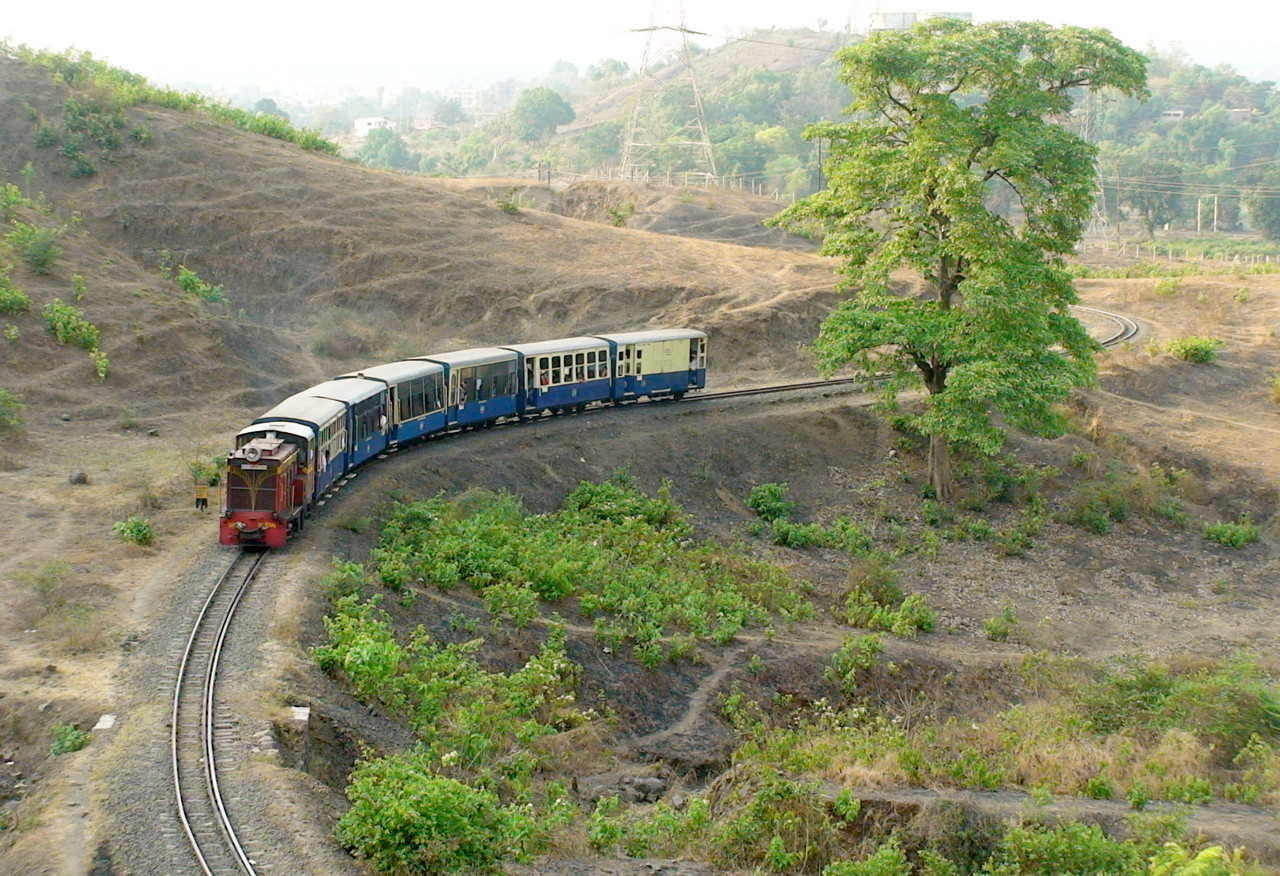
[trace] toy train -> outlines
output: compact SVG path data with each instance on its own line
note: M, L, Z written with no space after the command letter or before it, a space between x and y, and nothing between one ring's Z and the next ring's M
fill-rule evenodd
M574 411L596 404L615 404L647 398L681 398L688 392L706 387L707 335L697 330L671 329L577 337L500 347L485 347L411 358L343 375L288 397L237 434L234 451L229 454L218 541L225 545L281 547L303 527L305 518L336 482L373 457L410 442L452 431L488 426L500 420Z

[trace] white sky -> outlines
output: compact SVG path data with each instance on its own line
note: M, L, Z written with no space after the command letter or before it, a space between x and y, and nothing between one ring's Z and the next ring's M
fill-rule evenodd
M201 4L180 0L47 0L33 3L7 0L0 15L0 37L47 48L79 47L166 84L198 84L225 92L252 83L283 93L361 91L412 84L427 89L482 83L507 76L523 77L546 71L560 57L583 66L608 55L637 64L645 38L627 30L648 24L654 6L660 24L681 19L679 0L525 0L382 2L365 4L327 0L229 0ZM962 0L941 6L846 0L684 0L687 25L712 35L700 41L711 46L753 27L814 27L824 18L828 29L843 29L851 19L857 32L864 29L870 11L950 9L972 12L977 20L1021 18L1108 28L1135 48L1179 46L1201 64L1229 63L1252 77L1280 79L1280 4L1274 0L1224 0L1211 4L1145 0Z

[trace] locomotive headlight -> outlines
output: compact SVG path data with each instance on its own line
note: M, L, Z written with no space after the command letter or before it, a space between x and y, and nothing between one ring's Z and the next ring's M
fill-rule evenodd
M251 462L257 462L261 457L261 451L258 447L250 446L245 449L244 454L245 459Z

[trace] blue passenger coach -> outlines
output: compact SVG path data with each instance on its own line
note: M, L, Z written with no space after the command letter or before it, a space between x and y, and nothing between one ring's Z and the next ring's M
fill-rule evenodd
M506 348L520 355L522 381L520 395L522 409L526 412L541 412L547 410L580 409L590 402L609 400L612 396L609 344L599 337L575 337L542 342L514 345Z
M390 431L389 407L390 389L384 381L365 378L338 378L323 383L304 391L304 395L314 398L329 399L343 404L346 410L347 454L347 470L357 466L387 449Z
M444 367L447 390L446 412L448 426L469 426L489 424L502 417L516 415L518 411L517 398L519 383L517 355L509 349L489 347L415 357L416 361L432 362Z
M612 398L619 401L644 397L665 396L681 397L688 391L706 386L707 335L702 331L683 329L668 329L609 334L598 336L609 344L614 367Z
M344 375L337 379L358 379L378 381L387 386L390 394L390 425L388 439L389 446L396 446L445 429L447 417L445 407L447 382L445 378L445 365L421 360L407 360L367 368Z

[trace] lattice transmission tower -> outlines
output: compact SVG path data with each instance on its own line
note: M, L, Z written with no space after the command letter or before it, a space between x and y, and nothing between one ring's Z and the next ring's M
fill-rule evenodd
M624 133L620 172L623 179L647 179L656 171L660 152L671 149L688 150L692 155L692 166L687 171L705 179L708 183L717 181L718 175L707 125L704 104L693 65L689 37L707 35L686 27L682 5L679 25L661 25L657 23L657 0L654 1L649 26L632 30L647 37L639 75L640 81L630 106ZM691 90L690 119L673 127L666 121L662 112L664 95L686 80ZM677 55L681 71L664 79L655 74L668 71L667 58L656 54L662 47L660 36L679 35Z

